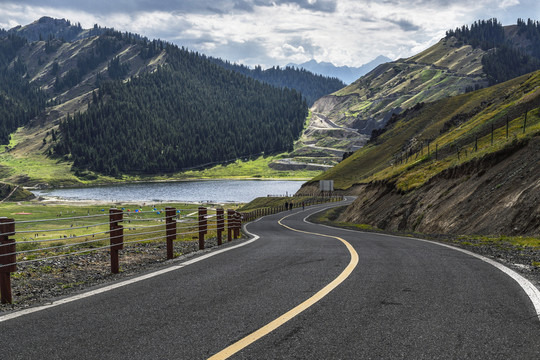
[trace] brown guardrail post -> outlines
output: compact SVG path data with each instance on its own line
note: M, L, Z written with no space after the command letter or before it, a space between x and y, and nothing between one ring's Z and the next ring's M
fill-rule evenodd
M0 282L1 304L12 303L11 273L16 271L16 245L14 239L9 239L9 237L15 234L15 226L14 219L3 217L0 220L0 246L0 271Z
M199 235L199 250L203 250L205 247L205 235L207 232L207 209L204 207L199 207L198 209L198 213Z
M234 225L234 215L235 211L231 209L228 209L227 212L227 234L229 243L231 240L232 242L232 236Z
M174 259L174 240L176 240L177 232L176 220L174 218L176 214L176 209L171 207L165 207L166 225L166 239L167 255L167 259Z
M236 237L237 231L236 232L237 225L237 213L235 210L232 215L232 238L234 239L238 238Z
M234 238L237 239L240 237L241 219L241 215L239 212L235 212L234 231Z
M118 224L123 220L123 214L122 210L114 208L109 209L110 233L110 244L111 266L111 272L115 274L119 272L119 250L123 249L123 226Z
M224 209L222 208L218 208L217 210L216 208L217 236L217 242L218 246L223 244L222 243L222 233L224 229Z

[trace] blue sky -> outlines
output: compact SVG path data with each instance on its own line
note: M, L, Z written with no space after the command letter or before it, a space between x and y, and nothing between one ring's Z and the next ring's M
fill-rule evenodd
M540 20L540 2L536 0L409 0L359 0L211 0L94 0L90 1L64 0L0 0L0 27L5 29L30 23L43 16L68 19L87 28L96 23L102 26L113 27L118 30L134 32L152 38L160 38L206 54L251 66L259 64L263 66L284 65L291 62L300 63L312 59L331 62L337 65L359 66L382 54L393 59L411 56L437 42L450 29L482 19L496 18L505 25L514 24L518 18Z

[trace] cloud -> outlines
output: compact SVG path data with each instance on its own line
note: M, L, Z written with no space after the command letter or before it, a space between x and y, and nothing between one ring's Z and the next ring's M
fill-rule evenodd
M500 8L505 9L511 7L516 6L520 4L520 1L518 0L503 0L499 5Z
M94 14L105 15L113 13L123 13L132 14L140 12L153 12L157 11L166 12L201 13L227 13L237 6L245 8L253 1L245 0L215 0L211 1L189 0L100 0L84 1L62 0L22 0L12 1L1 1L4 3L22 6L39 7L44 7L67 10L88 12Z
M415 31L420 30L420 27L405 19L397 19L399 20L391 19L384 19L387 21L396 25L402 29L404 31Z
M284 55L287 57L292 57L299 54L304 54L305 52L304 48L301 46L295 47L289 44L284 44L282 47Z
M254 11L253 4L247 1L240 0L240 1L235 2L233 9L236 10L244 11L248 12L252 12Z
M151 38L160 38L203 53L252 66L259 64L265 67L315 59L340 65L359 66L381 54L393 58L408 57L435 43L444 36L445 31L482 19L495 17L504 24L515 24L517 17L526 18L540 13L540 3L536 0L421 0L163 0L98 0L86 1L60 0L0 0L0 27L7 28L30 23L45 15L80 22L86 29L96 23L102 26L113 27L118 30L134 32Z
M185 46L191 49L202 49L205 54L223 59L228 60L234 63L255 65L256 64L262 64L265 68L273 65L277 65L273 57L269 56L269 52L265 43L262 39L255 39L243 42L229 41L221 43L213 41L207 38L200 38L193 41L185 42ZM201 40L207 40L205 42Z
M335 12L337 5L337 0L279 0L274 2L277 4L294 4L303 9L318 11L331 13Z
M159 11L163 12L202 13L226 14L234 10L238 11L253 12L254 7L259 6L269 7L277 5L290 4L298 6L300 8L314 11L333 12L336 8L337 0L278 0L274 1L268 0L214 0L210 1L192 0L102 0L83 1L63 0L49 0L45 2L42 0L7 0L0 3L12 4L21 6L44 7L88 12L101 15L115 13L119 12L123 13L150 12Z

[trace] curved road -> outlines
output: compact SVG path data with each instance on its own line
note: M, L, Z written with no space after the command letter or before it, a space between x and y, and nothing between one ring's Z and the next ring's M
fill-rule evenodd
M248 225L246 230L261 237L234 249L229 245L199 261L172 262L168 272L105 292L34 312L11 318L0 317L0 359L204 359L220 352L273 321L313 296L341 275L343 281L325 296L271 332L245 347L239 347L231 359L467 359L540 359L540 321L531 301L517 282L498 269L470 255L429 242L405 238L335 229L304 222L306 216L332 204L268 216ZM296 230L325 234L329 237L294 231L277 223L285 216L281 224ZM353 272L343 275L347 268Z

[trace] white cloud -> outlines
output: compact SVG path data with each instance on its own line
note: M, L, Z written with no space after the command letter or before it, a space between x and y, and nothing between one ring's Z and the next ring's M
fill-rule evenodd
M284 44L282 47L285 53L288 55L288 54L293 55L300 54L304 54L305 52L304 48L301 46L295 47L289 44Z
M509 7L511 7L516 6L520 4L520 1L518 0L503 0L499 5L500 8L505 9Z

